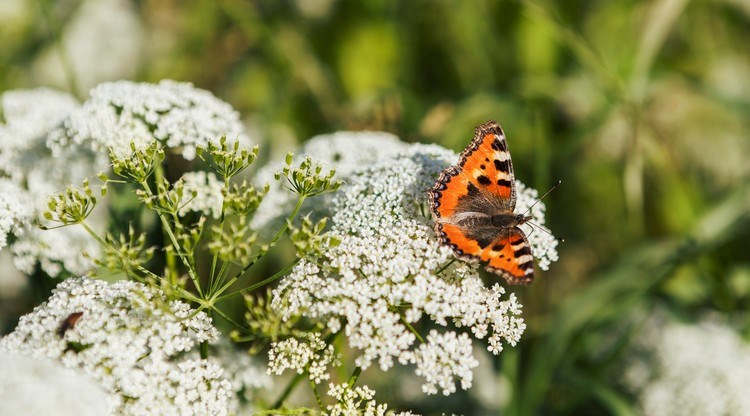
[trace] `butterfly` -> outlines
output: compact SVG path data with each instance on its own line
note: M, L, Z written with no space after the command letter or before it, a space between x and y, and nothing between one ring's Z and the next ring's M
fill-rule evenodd
M461 154L457 165L448 167L442 172L434 186L429 192L430 208L435 220L435 230L441 244L450 245L457 257L466 260L480 260L485 263L486 270L501 276L510 284L530 284L534 277L534 260L526 234L518 227L529 221L532 217L514 213L516 202L516 188L512 164L505 135L499 124L491 120L475 128L474 138Z

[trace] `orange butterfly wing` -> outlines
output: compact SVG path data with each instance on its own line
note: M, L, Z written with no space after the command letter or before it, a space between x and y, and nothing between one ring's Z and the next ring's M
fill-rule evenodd
M509 284L528 284L533 280L534 274L534 263L532 253L527 239L522 230L515 227L509 229L482 252L480 256L482 260L487 262L485 269L489 271L501 275Z

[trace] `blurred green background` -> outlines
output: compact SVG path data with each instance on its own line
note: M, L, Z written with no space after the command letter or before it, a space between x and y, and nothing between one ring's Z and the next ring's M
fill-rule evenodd
M473 127L491 118L501 122L508 136L517 178L543 192L560 179L563 185L547 197L548 226L566 242L559 247L560 260L528 287L510 288L521 298L528 327L520 346L508 349L491 363L503 383L503 401L486 402L467 392L446 398L400 397L396 376L387 374L378 391L392 405L424 412L476 414L632 414L635 400L619 384L618 375L632 335L657 304L689 322L707 311L720 311L750 330L745 314L750 297L750 40L750 3L746 0L702 1L469 1L451 0L385 1L303 0L292 1L178 0L2 0L0 7L0 91L49 85L85 99L89 88L106 80L156 81L166 78L192 82L234 105L268 158L292 149L313 135L345 129L390 131L410 142L437 143L459 152L473 136Z

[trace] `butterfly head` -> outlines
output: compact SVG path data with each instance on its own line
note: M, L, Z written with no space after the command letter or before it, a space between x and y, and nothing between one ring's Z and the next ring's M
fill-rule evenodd
M522 214L499 213L501 214L491 216L491 222L493 226L504 228L512 228L530 221L533 217Z

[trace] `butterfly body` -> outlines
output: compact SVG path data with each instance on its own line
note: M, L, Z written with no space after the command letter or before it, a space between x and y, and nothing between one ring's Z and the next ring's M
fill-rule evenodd
M531 217L515 213L516 194L513 170L505 136L500 126L493 120L475 128L475 138L461 154L458 164L443 171L435 185L429 192L431 210L435 219L435 229L441 243L449 245L460 259L485 261L487 270L500 275L512 284L528 284L533 280L534 264L529 243L519 226L529 221Z

